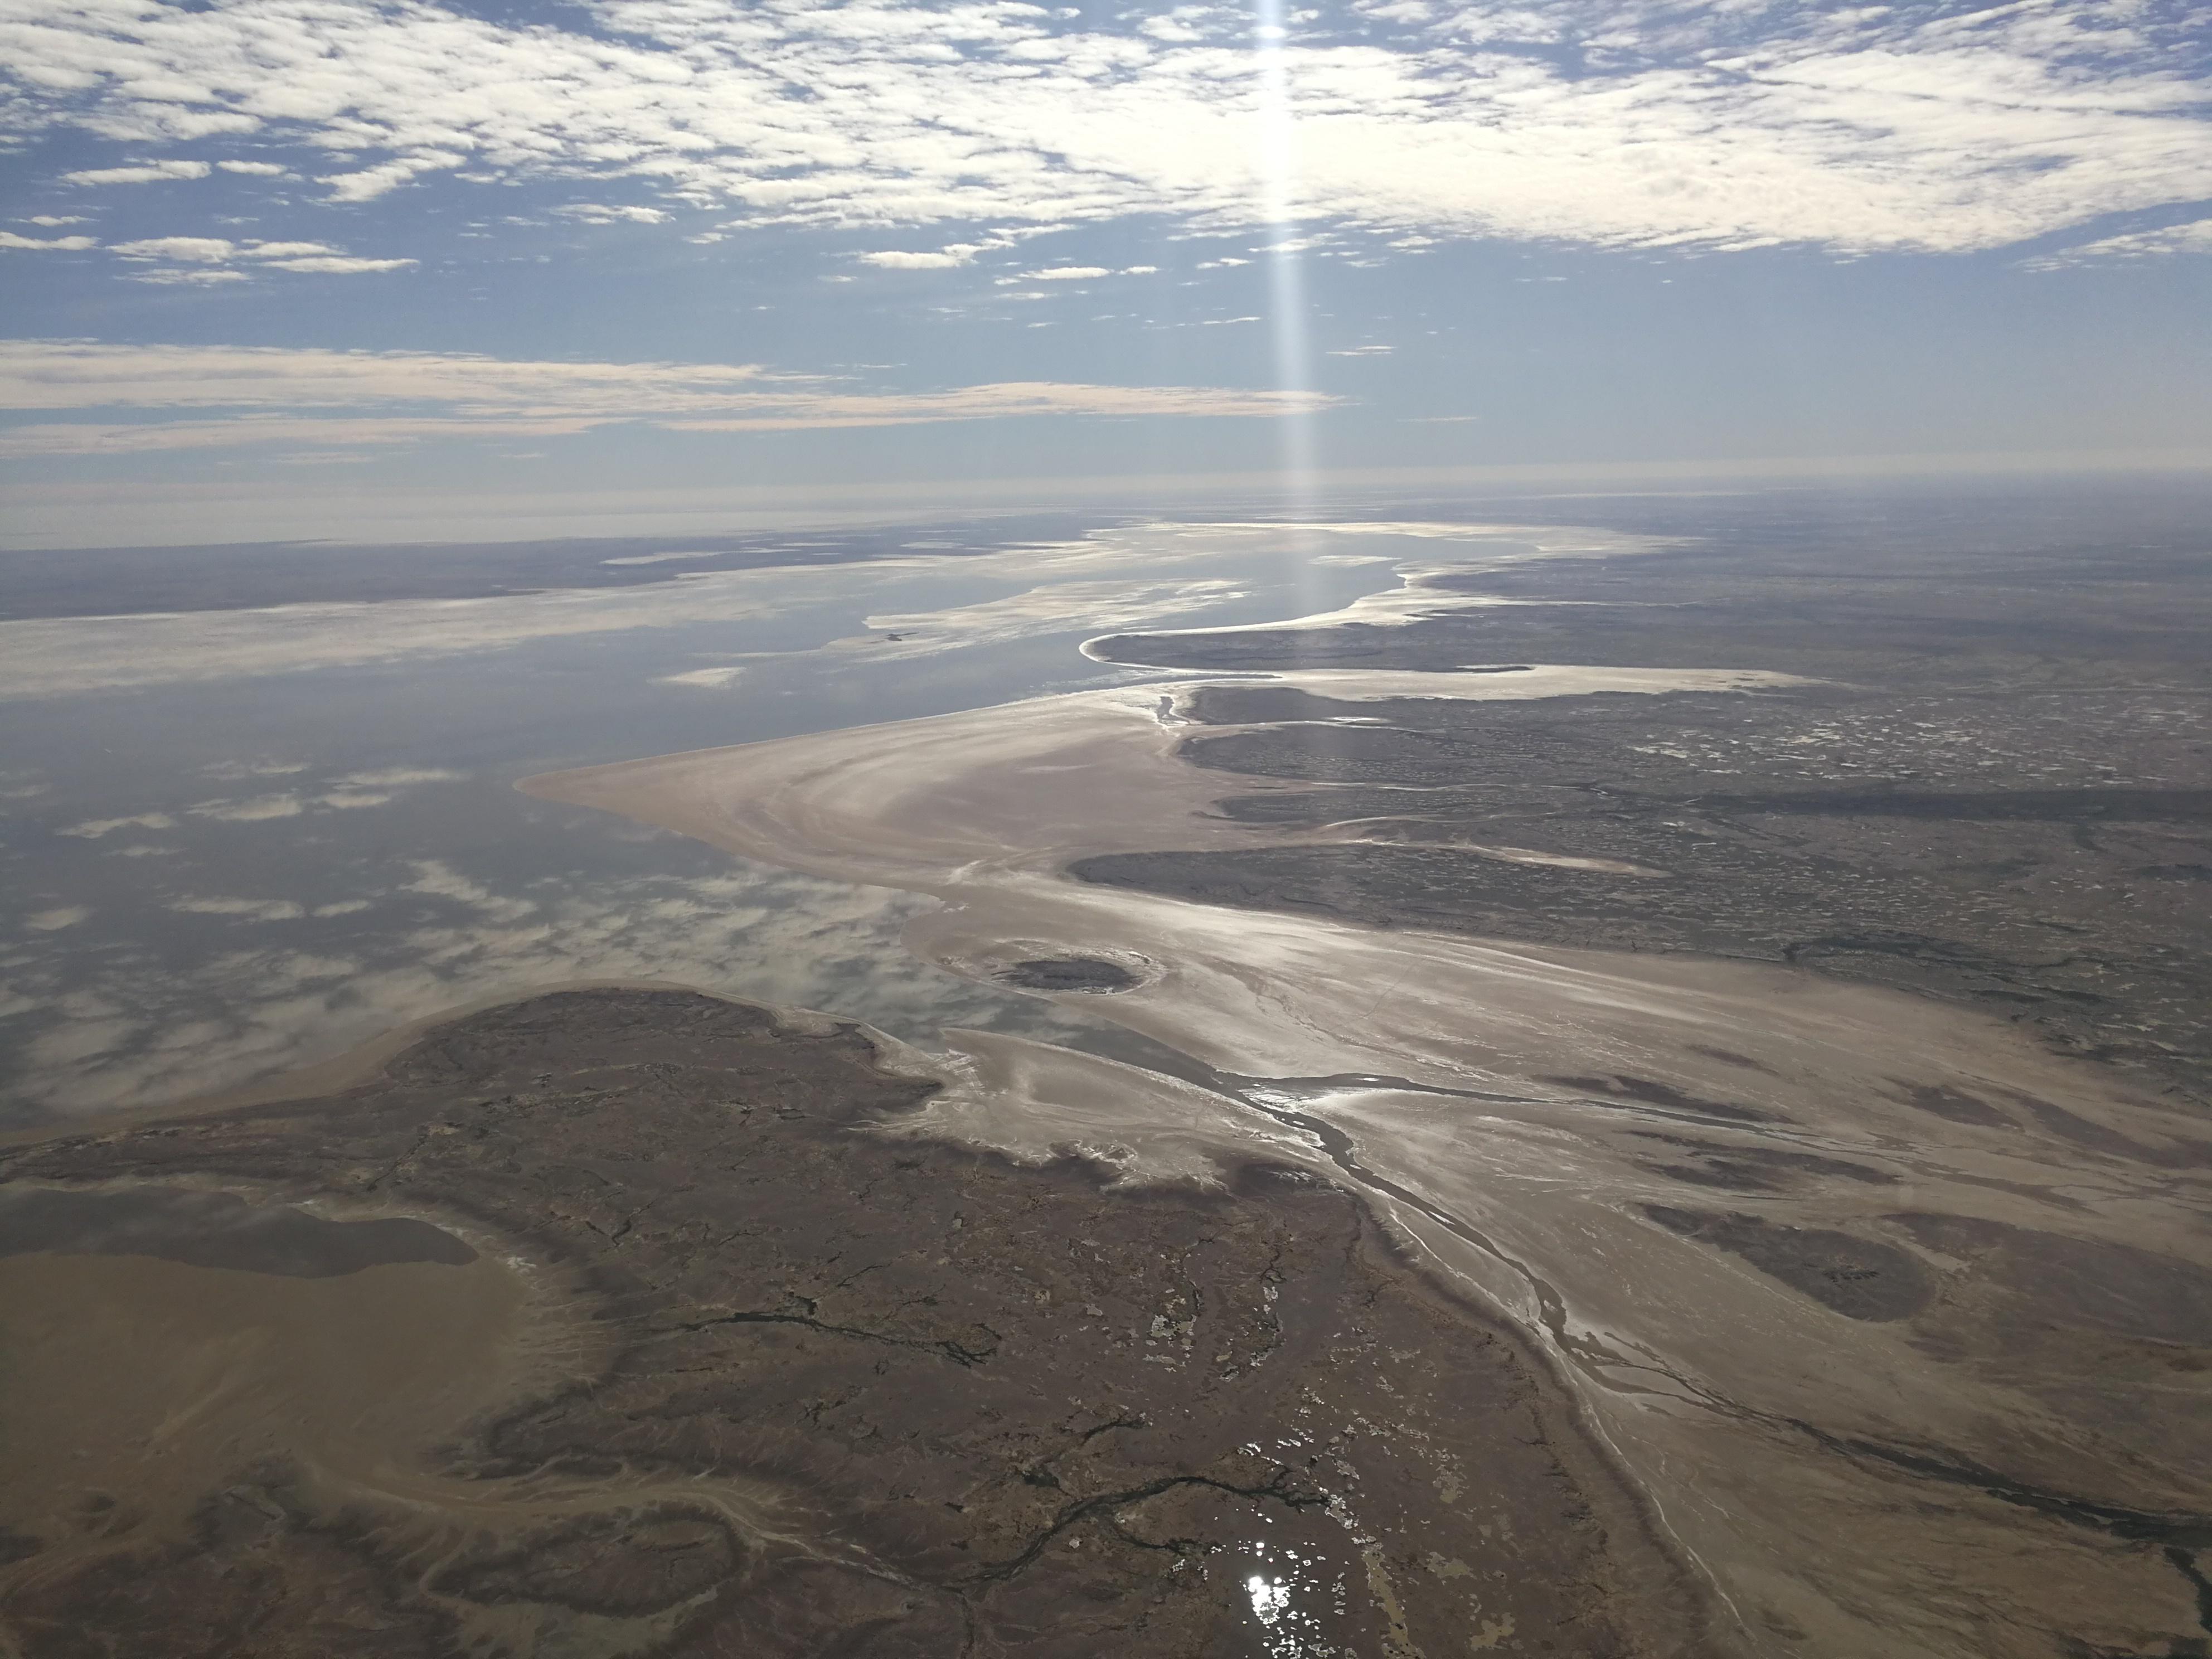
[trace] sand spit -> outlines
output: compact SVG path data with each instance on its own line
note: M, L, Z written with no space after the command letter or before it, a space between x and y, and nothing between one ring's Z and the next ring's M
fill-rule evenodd
M971 1085L927 1109L939 1127L1034 1158L1077 1147L1136 1179L1292 1154L1358 1188L1451 1279L1475 1285L1541 1343L1680 1546L1717 1585L1741 1651L1830 1656L2184 1651L2203 1634L2191 1552L2212 1534L2212 1353L2201 1172L2212 1156L2192 1121L2130 1091L2105 1070L2056 1058L1995 1019L1765 964L1489 944L1087 886L1062 872L1096 854L1279 845L1299 837L1220 817L1221 781L1178 763L1172 715L1188 684L1050 698L961 715L538 777L530 793L614 811L791 868L936 895L945 905L908 930L923 959L982 977L1045 955L1150 964L1131 988L1084 1006L1213 1067L1212 1090L1003 1037L967 1039ZM1760 678L1560 669L1493 675L1283 675L1348 696L1480 696L1748 689Z

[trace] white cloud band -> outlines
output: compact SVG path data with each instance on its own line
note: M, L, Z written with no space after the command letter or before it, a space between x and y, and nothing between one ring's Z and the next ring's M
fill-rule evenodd
M398 445L428 439L557 436L615 422L645 421L667 431L702 433L868 427L1039 416L1271 418L1326 408L1339 400L1313 392L1010 381L924 392L865 392L829 388L817 380L775 376L751 366L515 362L456 355L236 348L114 346L77 342L0 341L0 410L106 413L112 418L0 425L0 459L130 453L260 445Z
M289 142L346 160L306 166L338 201L366 200L434 173L641 179L671 201L738 207L742 222L889 226L963 222L1038 227L1161 211L1218 226L1308 216L1389 230L1555 239L1611 246L1822 244L1844 250L1982 248L2055 232L2105 214L2212 196L2212 139L2204 83L2187 77L2192 15L2162 4L1817 9L1754 4L1687 10L1572 0L1538 9L1497 0L1357 0L1332 33L1312 23L1255 52L1243 13L1193 6L1116 33L1014 0L702 7L688 0L598 0L589 29L511 26L422 0L238 0L194 9L133 0L0 0L0 58L19 88L11 121L21 131L71 125L132 147L125 165L68 175L85 185L205 175L198 157L140 159L153 146Z

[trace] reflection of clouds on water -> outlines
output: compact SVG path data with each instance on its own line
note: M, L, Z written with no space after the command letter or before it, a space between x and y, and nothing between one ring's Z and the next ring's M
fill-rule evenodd
M1078 628L1094 632L1128 629L1245 597L1238 583L1220 580L1158 582L1099 580L1057 582L990 601L929 611L871 615L865 620L872 635L833 642L833 647L869 647L878 656L893 658L919 656L999 643Z
M403 767L343 774L324 780L328 787L319 795L295 791L238 800L210 800L185 808L191 816L225 822L246 823L295 817L317 808L327 811L354 811L388 805L403 791L430 783L461 781L468 775L446 768ZM161 814L79 826L63 833L95 836L127 823L152 828L173 827L173 821ZM270 770L295 773L306 770L306 766L288 766L252 774L265 776Z
M264 759L252 760L230 760L213 763L199 769L203 775L223 781L239 781L252 779L293 775L308 769L307 763Z
M132 816L90 820L60 829L56 833L64 836L88 839L98 839L118 830L135 827L154 830L174 829L176 821L167 813L151 812Z
M406 663L497 650L535 641L585 638L709 623L757 623L824 605L864 605L884 589L935 580L1018 582L1033 590L1005 601L994 624L963 642L985 644L1080 623L1079 584L1127 588L1133 575L1240 557L1308 562L1316 532L1343 538L1413 538L1424 544L1455 540L1480 545L1515 532L1494 527L1416 522L1365 525L1151 524L1110 526L1069 540L1007 545L948 560L934 551L831 567L784 566L688 574L647 586L536 592L478 599L289 605L261 610L10 620L0 626L0 697L43 697L331 668ZM1133 614L1104 624L1126 627L1232 598L1201 581L1184 583L1180 599L1163 586ZM1586 550L1560 532L1544 532L1547 553ZM1590 549L1620 550L1632 538L1583 536ZM248 768L238 775L283 775L283 764L229 763Z
M1039 1000L952 978L916 963L899 939L919 900L732 862L707 848L610 819L554 817L507 793L495 772L711 745L1022 697L1102 678L1096 664L1042 641L1057 634L1266 617L1355 597L1385 580L1352 568L1316 582L1314 558L1435 561L1449 539L1472 562L1508 554L1497 532L1438 525L1376 525L1304 538L1296 526L1146 523L945 556L943 542L868 562L712 573L641 588L0 623L0 691L21 727L40 732L0 789L41 804L16 812L5 850L38 874L0 902L0 1029L16 1106L64 1113L168 1103L311 1061L441 1010L570 980L655 979L850 1015L927 1045L949 1024L1048 1038L1098 1029ZM158 699L71 695L161 686Z
M340 787L356 788L399 788L434 782L459 781L466 778L467 773L444 767L397 767L343 774L329 781Z
M280 794L236 801L215 800L199 803L185 809L193 816L226 822L252 822L298 816L306 809L298 795Z
M118 950L81 984L64 991L56 975L19 964L9 975L16 996L0 1011L33 1025L16 1098L36 1110L68 1113L167 1103L309 1063L453 1006L577 979L657 979L854 1016L923 1042L946 1023L1048 1030L1064 1023L1048 1006L970 984L915 963L898 943L908 917L928 902L882 890L853 888L762 868L702 878L652 876L609 882L573 873L534 878L521 890L499 890L441 862L416 861L410 878L383 896L308 909L295 900L179 899L171 906L252 934L276 929L300 944L248 945L215 955L183 977L147 952ZM314 941L317 917L373 910L393 918L422 914L427 899L432 914L415 925L349 927L342 941Z
M242 921L264 922L301 919L307 915L307 908L295 902L229 897L194 897L173 899L167 907L177 913L231 917Z
M726 690L736 684L745 673L741 665L725 665L678 672L656 678L653 684L708 690Z

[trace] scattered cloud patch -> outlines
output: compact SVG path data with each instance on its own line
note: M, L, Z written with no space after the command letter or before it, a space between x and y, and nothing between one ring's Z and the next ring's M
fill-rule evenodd
M1456 236L1718 251L1796 242L1852 252L1997 247L2108 214L2201 199L2212 143L2203 116L2201 15L2178 4L1661 8L1492 0L1355 0L1348 17L1300 17L1267 54L1251 52L1249 17L1198 6L1105 22L1004 0L831 7L787 0L731 9L663 0L601 0L571 27L542 15L508 21L438 0L384 6L235 0L220 6L27 6L9 35L9 125L22 137L68 128L125 148L116 164L62 175L84 186L188 179L276 165L204 161L189 151L210 143L294 144L337 202L366 202L438 173L477 180L636 179L672 203L737 210L736 223L892 228L967 222L1042 228L1162 214L1210 232L1293 222L1369 230L1401 249Z
M936 252L913 252L890 250L865 252L855 256L859 262L883 270L908 270L952 269L969 264L981 247L976 245L952 245Z
M2129 262L2150 258L2212 254L2212 217L2164 228L2112 236L2021 262L2026 270L2045 271L2088 264Z
M562 215L592 225L606 225L622 222L645 224L659 224L668 222L672 216L665 210L647 206L635 205L609 206L593 204L577 204L562 207L555 210Z
M175 285L210 285L249 281L246 272L230 269L165 267L131 275L130 280L146 283Z
M1024 280L1038 281L1075 281L1093 280L1115 274L1110 269L1093 266L1062 266L1036 270L1025 273Z
M45 933L56 932L77 925L89 917L92 912L87 906L67 906L46 909L26 915L22 924L31 930Z
M49 252L80 252L100 246L94 238L82 234L43 239L26 237L15 233L0 231L0 249Z
M189 159L173 159L105 168L82 170L62 174L62 182L85 186L198 179L206 178L211 170L209 162Z
M125 259L140 260L159 259L196 264L221 264L231 259L240 252L236 244L226 239L177 235L131 240L112 245L111 251Z
M395 270L417 264L414 258L370 258L356 257L319 242L277 240L236 242L223 238L175 235L134 240L111 245L110 252L131 262L167 261L173 269L144 276L139 280L195 282L244 280L247 273L240 264L312 274L356 274ZM190 270L191 267L221 267L221 270Z

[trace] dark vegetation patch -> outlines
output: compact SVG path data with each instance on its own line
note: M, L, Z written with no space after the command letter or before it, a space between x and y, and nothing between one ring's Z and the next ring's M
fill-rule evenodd
M668 991L553 994L447 1024L343 1095L50 1141L0 1155L0 1182L252 1182L465 1213L581 1294L581 1314L613 1348L566 1384L550 1381L434 1457L403 1504L273 1466L238 1471L205 1501L193 1540L143 1548L122 1528L0 1566L11 1636L29 1659L288 1659L295 1653L422 1656L464 1650L455 1600L503 1609L490 1628L529 1632L529 1651L713 1656L1019 1654L1026 1659L1247 1653L1263 1643L1246 1584L1263 1542L1344 1593L1313 1601L1313 1640L1344 1653L1464 1645L1465 1591L1427 1572L1395 1570L1385 1596L1327 1493L1349 1488L1360 1523L1392 1564L1438 1553L1480 1576L1486 1612L1536 1644L1605 1659L1685 1651L1694 1644L1694 1604L1508 1335L1415 1272L1345 1189L1298 1173L1247 1167L1222 1190L1111 1190L1078 1158L1037 1166L891 1133L933 1087L888 1072L856 1029L787 1029L765 1011ZM1462 1507L1438 1492L1437 1468L1456 1469L1483 1503ZM558 1513L532 1502L556 1481Z

